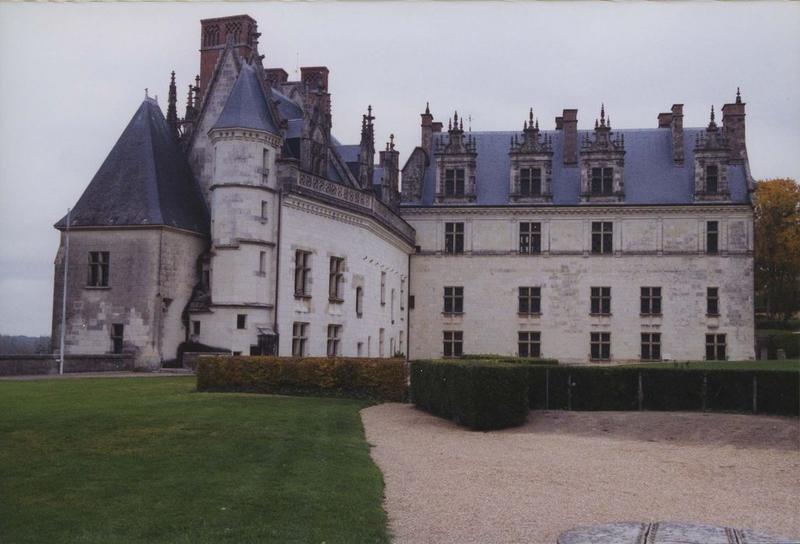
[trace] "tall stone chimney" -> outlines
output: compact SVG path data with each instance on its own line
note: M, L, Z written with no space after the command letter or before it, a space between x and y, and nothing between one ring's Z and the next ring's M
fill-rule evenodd
M282 68L270 68L265 70L265 77L270 83L273 87L277 87L282 84L288 82L288 73Z
M229 39L238 50L240 55L244 58L248 58L257 48L259 34L256 21L246 14L234 16L201 20L201 47L199 95L204 95L219 57Z
M319 89L327 93L328 91L328 81L329 71L327 67L323 66L318 66L314 67L300 67L301 76L301 80L304 84L308 85L311 90L315 90Z
M430 112L429 103L426 103L426 108L425 112L421 114L421 147L427 152L429 156L431 155L433 127L433 116Z
M563 163L566 165L572 165L577 164L577 152L578 148L577 127L577 109L564 109L562 114L563 140L564 138L563 149Z
M668 113L658 113L658 128L669 128L671 125L672 117L672 113L666 112Z
M386 145L386 149L379 152L379 164L383 167L384 171L382 186L382 200L390 206L396 205L399 201L399 152L395 149L394 138L394 134L390 134L390 140Z
M683 130L683 104L673 104L671 109L670 126L672 138L672 146L673 160L676 165L682 165L684 161Z
M730 162L735 163L741 163L747 158L745 136L745 104L741 100L739 89L737 88L736 99L734 103L725 104L722 109L723 117L723 134L728 144L730 151Z

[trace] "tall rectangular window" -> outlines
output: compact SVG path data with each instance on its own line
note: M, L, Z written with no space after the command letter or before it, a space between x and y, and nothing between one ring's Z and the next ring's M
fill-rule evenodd
M590 313L594 315L610 315L611 311L610 307L611 301L611 287L591 287L591 298Z
M654 361L661 360L661 342L660 333L641 333L641 359L647 361Z
M112 349L113 353L117 354L121 354L123 352L124 324L112 324L111 331L111 335Z
M706 334L706 360L726 360L726 334Z
M540 332L536 331L520 331L518 334L518 351L519 357L531 357L536 358L540 357L541 351L540 336Z
M310 264L311 252L300 250L295 251L295 265L294 290L295 296L310 296L309 282L310 278Z
M261 211L260 216L261 220L265 220L267 219L268 211L268 202L266 201L261 201Z
M518 292L518 313L528 315L541 313L541 287L519 287Z
M661 287L641 287L640 306L640 313L643 315L661 315Z
M443 331L443 353L445 357L458 357L463 355L463 331Z
M707 315L714 316L719 315L719 289L716 287L707 287Z
M292 341L292 356L297 357L302 357L307 355L307 348L308 336L307 336L309 324L304 322L293 322Z
M450 168L445 170L445 196L465 196L465 170L460 168L456 169Z
M342 290L344 267L344 258L336 257L330 257L329 278L329 301L340 302L343 300Z
M384 357L384 348L385 336L385 332L384 328L380 328L379 331L379 339L378 344L379 357Z
M262 183L266 184L268 182L269 170L269 152L267 148L263 148L262 153L262 166L261 170L262 178Z
M719 226L717 221L708 221L706 227L706 254L718 254Z
M446 286L444 289L444 313L449 314L459 314L463 313L463 287L459 286Z
M237 317L237 329L246 329L246 321L247 315L245 314L238 314Z
M360 286L356 288L356 298L355 303L356 317L361 318L363 314L363 288Z
M89 263L88 280L87 285L91 287L108 287L109 283L109 263L110 261L109 252L105 251L99 252L89 252Z
M719 177L718 172L718 165L707 165L706 168L706 194L716 194L718 190L719 183L718 182Z
M592 234L591 243L592 241L591 252L594 254L613 254L613 222L592 222Z
M610 353L611 333L607 332L592 332L590 335L590 358L593 360L610 360Z
M262 275L266 274L266 252L264 251L260 251L259 256L259 264L258 273Z
M520 168L520 196L527 197L536 196L540 196L542 192L541 188L542 174L541 168Z
M193 320L192 323L192 334L196 336L200 335L201 327L201 321L197 320Z
M339 356L340 354L341 332L342 326L332 324L328 325L327 344L327 356L332 357Z
M381 272L380 281L380 301L381 305L385 305L386 291L386 272Z
M445 225L445 253L452 254L459 254L464 252L464 223L447 222Z
M541 223L535 222L520 222L519 241L519 254L541 254Z
M405 308L405 278L401 278L400 283L400 311L402 312Z
M391 289L390 298L390 319L392 324L394 324L395 320L395 296L396 292L395 289Z
M613 168L609 167L604 167L602 168L596 167L591 169L591 194L597 196L609 196L613 194Z

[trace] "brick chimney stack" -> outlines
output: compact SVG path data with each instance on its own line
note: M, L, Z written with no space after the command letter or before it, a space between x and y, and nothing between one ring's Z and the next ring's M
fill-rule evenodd
M564 141L563 146L563 161L565 165L574 165L578 163L577 154L578 147L577 128L577 109L564 109L562 114L561 121Z
M257 48L259 34L256 21L246 14L234 16L201 20L200 76L199 95L205 94L216 64L229 39L238 50L239 54L244 58L248 58Z
M270 83L273 87L278 87L282 84L288 82L288 73L282 68L270 68L265 70L265 77Z
M684 161L683 130L683 104L673 104L671 109L670 120L670 126L672 138L672 143L673 159L676 165L682 165Z
M313 90L319 89L327 93L328 91L328 81L329 71L327 67L323 66L319 66L315 67L300 67L301 77L301 82L309 86Z
M425 112L421 114L421 146L428 154L430 157L432 146L433 122L433 116L430 112L429 103L426 103L426 107Z
M723 117L723 134L727 141L730 151L730 161L733 163L741 163L747 158L745 136L745 103L741 102L741 97L738 87L735 103L724 104L722 109Z
M672 120L672 113L658 113L658 128L670 128Z

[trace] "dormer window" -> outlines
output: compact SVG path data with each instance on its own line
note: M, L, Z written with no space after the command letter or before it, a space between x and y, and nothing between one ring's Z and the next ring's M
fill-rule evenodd
M597 167L592 169L591 194L594 196L609 196L613 195L613 168L609 167Z
M542 196L542 168L520 168L520 197Z
M718 182L719 178L718 174L719 170L717 165L707 165L706 168L706 194L717 194L719 185Z
M445 170L445 197L463 197L465 194L465 170L462 168L449 168Z

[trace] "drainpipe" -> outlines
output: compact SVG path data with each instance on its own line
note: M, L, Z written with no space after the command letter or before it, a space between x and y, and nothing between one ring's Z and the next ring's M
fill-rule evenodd
M282 188L278 188L278 216L276 242L275 246L276 250L275 282L274 315L273 328L275 335L275 355L279 355L279 348L280 338L278 326L279 291L280 265L281 231L282 205Z
M65 252L63 278L62 297L62 312L61 321L59 374L63 376L64 368L65 333L66 323L66 310L67 288L68 273L69 253L69 230L71 214L71 209L68 209L66 223Z

